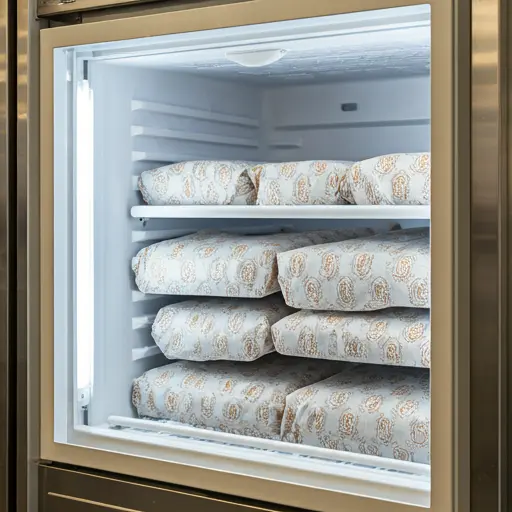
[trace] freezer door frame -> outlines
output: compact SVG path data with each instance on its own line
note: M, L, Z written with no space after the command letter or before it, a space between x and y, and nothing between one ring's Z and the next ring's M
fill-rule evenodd
M54 249L53 244L53 146L53 49L61 47L119 40L295 19L411 5L430 4L432 20L432 195L435 201L431 219L432 231L432 338L432 443L431 448L432 474L431 511L438 512L455 510L467 494L469 487L469 404L467 399L469 299L468 295L469 269L469 195L470 166L467 149L469 126L467 115L469 107L469 85L456 80L459 67L469 71L469 45L459 44L459 40L469 37L468 23L457 24L465 17L456 17L457 9L468 5L467 1L432 0L428 2L409 0L360 0L301 2L290 0L255 0L236 4L214 6L140 17L48 29L41 32L41 65L40 176L40 246L41 408L41 458L192 487L313 510L332 511L341 509L378 512L413 511L414 507L329 491L323 489L210 470L185 464L176 464L74 445L54 443L54 408L53 377L54 373L53 324Z
M116 8L122 6L138 5L151 2L151 0L71 0L66 2L62 2L59 0L39 0L37 3L37 14L41 17L52 17L64 15L71 13L93 10L111 8Z

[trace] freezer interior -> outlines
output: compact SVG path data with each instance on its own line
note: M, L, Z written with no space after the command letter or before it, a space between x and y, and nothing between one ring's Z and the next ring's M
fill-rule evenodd
M379 457L379 449L336 449L226 432L137 415L132 396L133 382L147 371L171 363L154 341L150 330L160 308L195 297L141 292L135 283L131 260L146 246L206 229L253 235L290 231L370 227L384 232L393 228L429 227L429 213L416 208L384 206L364 215L336 213L320 205L284 209L257 205L237 206L232 215L228 206L200 206L163 210L144 204L137 181L142 172L178 162L202 161L291 162L317 160L357 162L381 155L430 152L430 22L428 6L410 7L149 38L54 50L54 169L55 441L67 443L80 443L96 447L123 446L126 453L144 453L140 446L157 445L159 455L148 455L173 461L175 449L186 450L194 464L202 465L202 452L229 458L242 473L244 462L256 456L285 472L299 465L319 477L345 475L369 483L351 492L426 504L429 491L429 461L406 460L397 450L394 457ZM375 484L383 480L395 483L395 495ZM340 490L351 490L348 483L328 483Z

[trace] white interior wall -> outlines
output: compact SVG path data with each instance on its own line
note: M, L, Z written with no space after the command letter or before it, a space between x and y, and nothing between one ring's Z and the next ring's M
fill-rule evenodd
M413 151L429 149L429 102L428 79L419 78L390 81L277 87L264 90L255 86L163 71L116 66L94 62L90 68L96 118L94 159L95 177L95 343L94 394L89 414L89 424L103 423L109 415L133 415L130 393L132 379L147 369L167 362L159 355L136 359L142 348L153 346L150 330L151 317L160 307L184 297L145 297L137 293L130 265L131 258L140 249L158 240L203 228L224 228L227 222L222 220L188 219L139 220L129 217L130 207L141 202L141 198L134 185L134 178L142 171L170 162L196 158L262 160L278 161L316 158L353 159L394 151ZM341 226L339 221L323 222L301 219L299 229ZM230 219L229 227L254 226L263 223L266 229L272 221ZM344 102L358 102L359 110L354 113L341 112L340 104ZM293 219L281 224L294 225ZM388 221L380 221L381 226L389 225Z
M271 142L268 146L268 159L274 161L321 159L342 159L355 161L386 153L426 151L430 150L430 76L421 77L337 83L299 85L266 89L264 95L265 123L265 133ZM343 112L340 106L346 103L357 103L357 111ZM278 140L283 147L275 147Z
M130 261L138 250L160 238L170 237L186 229L195 230L201 227L200 220L172 222L152 221L145 225L129 216L130 207L140 203L140 194L134 189L134 178L143 170L156 167L166 162L179 160L188 155L207 158L258 158L258 152L261 94L256 88L213 81L203 77L188 77L159 71L109 66L105 63L93 62L90 68L90 78L94 96L95 242L95 327L94 394L89 413L89 424L102 423L110 414L131 415L131 380L147 369L166 362L160 355L134 361L133 349L152 345L149 326L132 328L141 323L145 315L155 313L160 307L173 301L171 297L146 300L136 293ZM203 140L187 140L192 133L224 139L222 144L213 144ZM240 138L255 141L255 147L237 146ZM165 108L170 106L183 115L169 114ZM168 138L168 130L172 130L171 136L183 138ZM220 119L207 112L221 114Z

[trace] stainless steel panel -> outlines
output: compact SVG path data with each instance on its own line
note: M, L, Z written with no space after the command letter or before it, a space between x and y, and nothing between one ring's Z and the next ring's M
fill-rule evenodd
M13 511L14 495L12 491L15 481L12 470L14 466L15 450L12 443L15 433L15 419L13 415L15 388L11 383L16 370L13 366L13 319L15 312L12 308L12 269L15 262L12 240L13 236L12 230L13 210L12 194L14 189L13 176L13 157L14 127L11 109L13 96L12 82L15 77L15 70L10 55L14 48L10 22L13 18L12 4L7 0L0 0L0 510Z
M38 16L49 16L63 14L71 12L110 7L118 5L137 4L141 4L152 0L63 0L38 0Z
M38 0L37 13L39 17L48 17L52 18L72 13L83 13L89 11L102 11L106 9L114 11L113 17L117 17L117 12L127 9L143 10L154 13L159 12L167 12L171 10L181 10L187 8L192 8L203 7L207 5L216 5L247 1L253 0L151 0L48 0ZM142 14L139 10L138 15Z
M505 398L507 371L506 364L507 322L506 297L507 275L507 203L506 146L506 63L505 58L506 0L472 0L472 77L471 202L471 304L470 328L471 332L470 386L471 462L471 511L507 511L505 478L506 474L506 417Z
M16 448L16 512L35 512L37 508L37 460L39 456L39 256L39 132L38 128L39 116L39 29L42 23L36 22L36 5L31 0L16 0L17 14L16 21L17 55L17 104L12 106L16 110L16 166L16 235L17 285L16 296L17 324L16 427L17 431Z
M26 486L28 474L27 469L27 398L28 394L27 381L27 333L28 329L27 312L27 242L27 152L27 103L28 75L27 63L28 59L28 3L22 0L18 0L17 35L18 62L17 77L17 233L17 364L17 382L16 386L17 398L17 465L16 469L17 507L23 512L27 511L27 497Z
M67 496L53 495L48 495L42 509L53 512L106 512L110 511L114 512L141 512L132 509L112 507L101 504L92 503L85 501L75 500Z
M237 499L219 494L209 494L135 478L122 478L117 475L60 467L41 465L39 472L40 479L39 512L60 512L77 511L91 512L98 509L131 512L160 512L166 510L173 510L198 512L298 512L302 509L274 505L250 500Z
M507 480L505 484L508 490L507 501L508 507L512 506L512 472L511 468L512 452L512 408L512 308L512 223L510 220L512 217L512 8L508 6L507 13L507 35L506 52L507 50L506 62L508 71L507 78L507 136L507 190L508 196L507 229L508 238L507 251L508 292L507 297L508 324L507 325L508 331L507 340L508 384L506 392L507 405L506 418L509 426L507 444Z
M251 2L255 0L160 0L156 2L129 4L125 5L109 6L105 8L76 12L80 19L80 23L88 23L134 17L138 16L156 14L182 10L196 9L216 5L224 5L245 2Z
M470 333L468 320L470 312L470 181L471 156L468 150L471 144L471 0L458 0L456 7L454 21L455 54L454 65L454 117L455 121L454 132L454 222L456 234L456 240L454 252L455 265L454 276L455 283L454 340L455 366L453 370L454 378L454 457L456 461L454 479L455 483L454 496L454 510L458 512L470 511L470 456L469 387Z

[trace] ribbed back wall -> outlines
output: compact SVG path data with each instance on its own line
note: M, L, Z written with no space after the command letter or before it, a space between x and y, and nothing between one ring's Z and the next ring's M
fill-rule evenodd
M267 159L275 161L322 159L340 159L357 161L374 156L395 152L429 151L430 144L430 76L389 80L301 85L269 89L264 92L265 132L267 139ZM281 146L276 145L275 141L281 141Z

